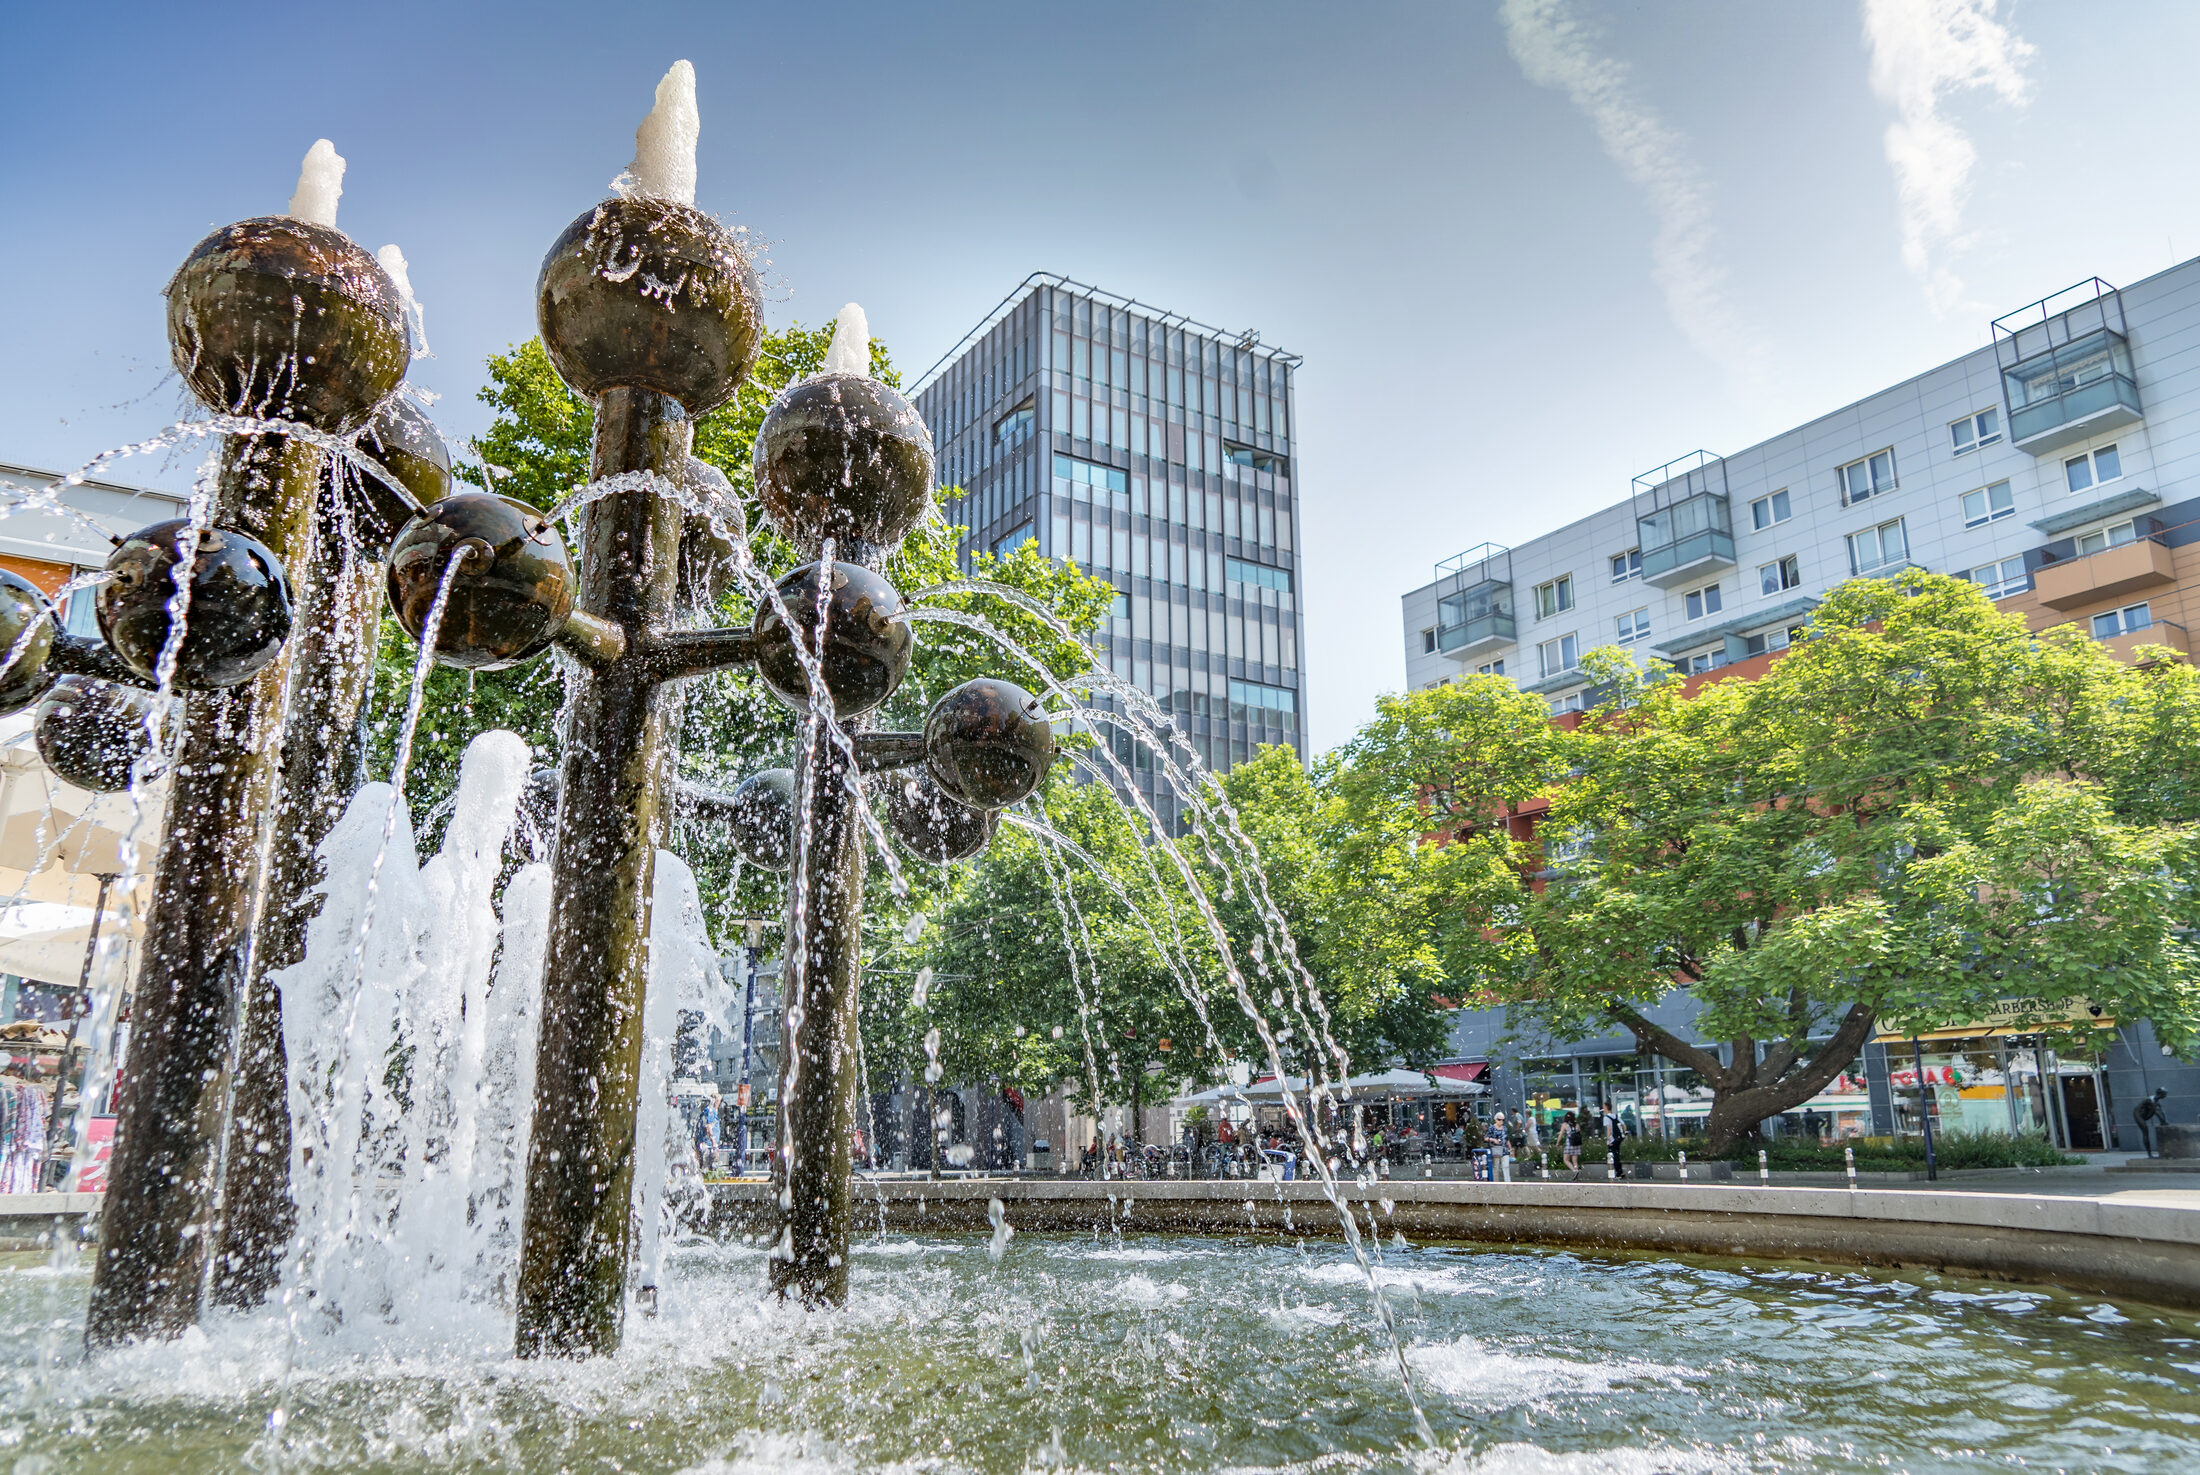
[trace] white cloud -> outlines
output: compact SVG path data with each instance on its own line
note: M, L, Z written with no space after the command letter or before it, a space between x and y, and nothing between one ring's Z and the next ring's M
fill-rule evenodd
M1688 154L1684 139L1634 93L1628 65L1596 51L1596 33L1579 19L1570 0L1504 0L1500 13L1509 50L1529 82L1561 92L1592 122L1605 151L1647 199L1659 225L1653 245L1653 275L1679 328L1700 350L1742 379L1761 375L1765 355L1725 297L1723 269L1717 257L1710 186Z
M1963 286L1950 263L1970 242L1960 226L1976 151L1966 134L1939 112L1949 93L1985 88L2010 105L2023 105L2029 89L2022 67L2034 49L1995 18L2000 0L1862 0L1864 29L1871 51L1871 87L1898 115L1886 131L1884 145L1899 191L1903 262L1922 281L1935 312L1946 312L1961 302Z

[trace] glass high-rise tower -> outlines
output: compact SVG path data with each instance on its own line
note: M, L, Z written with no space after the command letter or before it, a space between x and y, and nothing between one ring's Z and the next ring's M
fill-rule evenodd
M965 550L1008 551L1036 538L1041 553L1074 561L1118 590L1098 647L1114 670L1156 697L1213 770L1226 769L1264 743L1289 745L1306 757L1299 529L1291 381L1299 356L1065 278L1043 273L1030 277L923 377L914 399L935 440L941 484L962 489L946 516L969 530ZM1174 820L1173 803L1125 739L1117 742L1165 819Z

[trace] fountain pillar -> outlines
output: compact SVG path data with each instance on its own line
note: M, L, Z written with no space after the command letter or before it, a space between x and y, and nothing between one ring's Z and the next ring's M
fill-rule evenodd
M516 1335L521 1355L615 1351L619 1340L628 1253L654 856L661 839L670 696L639 660L603 661L579 677L563 736L558 818L552 852L553 892L529 1154ZM580 539L579 609L633 632L658 628L670 620L677 591L682 512L675 502L650 490L614 493L588 506ZM677 475L688 457L693 427L676 400L645 389L607 389L598 402L591 472L595 480L638 470Z
M241 1308L259 1304L276 1285L295 1217L289 1191L290 1109L280 990L270 976L303 960L309 924L321 908L319 846L365 776L365 736L360 724L373 673L386 574L382 555L411 512L444 499L451 489L447 449L427 417L401 397L384 403L357 444L392 475L395 485L333 463L321 484L309 559L299 572L297 629L290 643L292 717L282 734L280 783L272 839L268 895L252 956L252 973L239 1014L235 1085L221 1191L220 1233L210 1292L218 1303Z
M304 443L274 435L231 436L223 448L209 532L166 523L128 540L113 557L96 606L110 646L139 676L158 677L165 647L177 686L188 691L134 995L134 1018L86 1328L92 1346L179 1332L196 1320L216 1230L212 1215L226 1133L236 1010L248 978L277 780L288 660L278 655L292 618L283 568L305 565L325 456ZM261 217L224 228L198 245L168 288L169 335L177 368L209 409L297 421L327 433L350 433L399 385L410 359L396 290L374 258L328 223L291 217ZM178 582L191 589L179 631L170 639Z
M780 1108L780 1143L773 1174L782 1191L783 1235L769 1271L772 1288L812 1304L842 1304L847 1296L858 991L861 960L865 846L846 755L822 729L813 747L798 758L797 792L808 794L808 825L796 854L796 874L807 877L807 894L797 919L790 890L787 957L796 963L795 976L782 982L785 1053Z

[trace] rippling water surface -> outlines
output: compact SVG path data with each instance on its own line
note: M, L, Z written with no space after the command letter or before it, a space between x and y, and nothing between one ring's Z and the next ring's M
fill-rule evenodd
M503 1319L454 1306L442 1325L315 1327L308 1312L221 1319L178 1343L84 1360L77 1344L89 1277L18 1259L0 1272L0 1474L243 1469L619 1471L1444 1470L1467 1472L1704 1472L1853 1470L2200 1471L2200 1319L2048 1290L1803 1267L1435 1246L1387 1251L1384 1271L1441 1453L1419 1454L1359 1276L1340 1245L1018 1235L996 1266L979 1237L877 1238L859 1247L847 1313L807 1316L764 1299L762 1256L742 1248L694 1247L677 1254L660 1317L630 1320L627 1352L595 1365L516 1363Z

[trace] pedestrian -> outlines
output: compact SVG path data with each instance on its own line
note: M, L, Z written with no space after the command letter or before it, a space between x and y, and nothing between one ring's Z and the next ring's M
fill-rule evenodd
M1564 1115L1561 1134L1561 1141L1564 1163L1571 1170L1572 1181L1579 1181L1580 1176L1583 1135L1581 1123L1575 1112L1567 1111Z
M1495 1113L1485 1135L1485 1142L1491 1154L1491 1181L1511 1181L1511 1143L1505 1114L1500 1110Z
M2147 1156L2151 1158L2159 1156L2158 1135L2160 1126L2167 1123L2167 1113L2163 1106L2167 1093L2165 1088L2157 1088L2150 1098L2143 1099L2135 1110L2134 1115Z
M1602 1122L1603 1134L1607 1149L1607 1159L1611 1178L1616 1179L1621 1178L1619 1153L1625 1139L1625 1130L1621 1118L1610 1105L1603 1106Z

